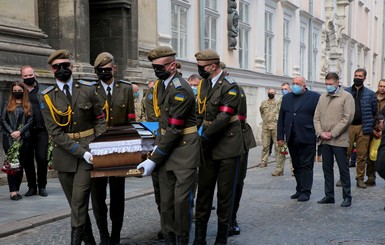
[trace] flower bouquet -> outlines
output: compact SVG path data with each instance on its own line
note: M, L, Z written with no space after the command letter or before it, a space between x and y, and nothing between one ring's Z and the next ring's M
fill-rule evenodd
M280 149L280 154L284 155L288 155L288 149L286 144L284 144L280 147L279 151Z
M23 143L19 140L15 140L9 149L5 157L1 170L9 175L13 175L17 173L17 172L21 170L21 166L19 160L19 151L22 144Z

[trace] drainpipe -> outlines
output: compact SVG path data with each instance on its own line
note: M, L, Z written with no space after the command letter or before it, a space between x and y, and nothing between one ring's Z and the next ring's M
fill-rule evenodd
M203 0L202 0L198 2L200 2L200 7L199 5L200 11L200 44L200 50L204 50L205 48L204 42L205 26L205 2L207 1Z
M382 39L382 47L381 64L381 78L384 78L385 72L384 67L385 69L384 65L385 66L384 62L385 48L385 40L383 37ZM383 34L381 35L385 35L385 18L384 13L385 15L385 0L383 2L383 21L382 25L383 24L382 28Z
M348 84L346 85L351 86L352 84L352 72L354 72L350 69L352 68L351 63L352 57L351 57L352 39L352 6L350 2L349 4L349 14L348 25L349 23L348 35L350 39L348 41L348 46L347 61L349 62L347 72L347 80ZM384 1L385 3L385 0Z
M310 16L309 23L309 30L308 37L309 41L308 60L308 80L312 81L311 82L311 86L310 89L312 89L314 84L314 80L313 78L315 74L311 74L313 73L313 32L313 0L310 0L309 5L309 13L311 17Z

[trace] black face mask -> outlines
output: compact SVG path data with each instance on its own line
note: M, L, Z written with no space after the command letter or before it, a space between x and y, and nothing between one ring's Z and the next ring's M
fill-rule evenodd
M270 93L268 93L268 98L270 99L272 99L276 96L274 94Z
M112 73L104 73L100 74L97 74L100 80L104 81L102 82L107 82L113 77Z
M154 64L152 65L156 76L157 77L161 80L166 80L171 74L170 72L165 69L164 65L158 65Z
M356 78L354 78L353 83L354 81L354 85L359 86L361 86L363 83L364 79Z
M23 82L27 85L33 85L35 82L35 77L33 77L29 78L23 79Z
M69 69L65 68L61 66L60 67L54 74L55 78L57 78L59 81L66 82L69 80L72 74L72 71Z
M198 72L201 77L205 79L209 78L210 74L211 73L207 72L204 68L206 67L204 66L202 66L198 65Z
M13 96L17 99L19 99L23 98L23 92L13 92Z

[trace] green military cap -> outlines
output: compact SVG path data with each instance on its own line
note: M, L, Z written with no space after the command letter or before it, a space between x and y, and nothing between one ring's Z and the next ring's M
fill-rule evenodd
M99 54L95 60L94 64L94 68L96 68L100 66L104 66L114 61L114 57L109 53L107 52L103 52Z
M171 47L165 46L161 46L152 50L148 53L148 57L149 61L152 61L159 58L171 56L175 56L176 54L176 53Z
M72 55L71 55L70 51L66 50L57 50L53 52L52 52L48 59L48 64L51 65L54 60L59 59L72 59Z
M226 64L225 63L221 61L220 63L220 67L221 69L225 69L226 68Z
M199 61L199 60L204 61L211 61L211 60L215 61L219 61L220 59L219 55L218 54L215 50L211 49L206 49L204 50L199 52L195 54L196 59Z

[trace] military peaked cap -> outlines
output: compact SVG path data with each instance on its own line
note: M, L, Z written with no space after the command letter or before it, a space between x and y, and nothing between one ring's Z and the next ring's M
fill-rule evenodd
M109 53L107 52L103 52L99 54L95 60L94 64L94 68L96 68L100 66L104 66L114 61L114 57Z
M199 60L204 61L211 61L211 60L215 61L219 61L220 59L219 55L218 54L215 50L211 49L206 49L204 50L199 52L195 54L196 59L199 61Z
M48 59L48 64L51 65L54 60L59 59L72 59L72 53L71 55L70 51L66 50L57 50L53 52L52 52Z
M165 46L161 46L151 50L148 54L148 58L151 62L152 61L159 58L171 56L175 56L176 54L176 53L171 47Z

